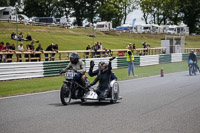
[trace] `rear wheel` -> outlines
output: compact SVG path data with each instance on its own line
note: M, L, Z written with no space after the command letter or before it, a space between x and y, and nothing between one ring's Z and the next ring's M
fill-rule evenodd
M193 74L196 75L196 67L197 66L193 65Z
M62 88L61 86L60 97L61 101L63 105L68 105L70 103L71 99L71 92L69 88L68 88L66 84L63 84Z

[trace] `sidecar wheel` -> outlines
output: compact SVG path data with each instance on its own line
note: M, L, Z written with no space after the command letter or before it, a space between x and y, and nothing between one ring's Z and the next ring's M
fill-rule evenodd
M68 88L66 84L62 84L64 85L61 87L60 95L61 103L64 105L68 105L70 103L71 99L71 92L69 88Z
M85 99L81 99L82 104L83 103L87 102L87 100Z
M110 103L114 104L115 103L117 102L119 95L119 85L116 81L113 85L113 87L111 89L111 98Z

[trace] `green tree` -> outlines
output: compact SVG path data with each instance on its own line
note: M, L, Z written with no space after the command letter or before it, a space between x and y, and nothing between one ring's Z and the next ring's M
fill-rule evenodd
M187 25L188 25L190 32L191 33L195 33L198 29L200 21L200 1L198 0L179 0L179 7L181 11L183 19L183 22Z
M0 7L5 7L9 5L8 2L8 0L1 0L0 3Z
M118 9L121 9L120 13L122 14L123 18L123 24L125 24L127 17L127 15L135 9L136 9L136 2L133 0L119 0L119 6L120 6L122 7Z
M100 1L96 0L86 0L86 13L85 17L87 18L89 22L94 23L94 17L98 16L97 15L97 11L100 5Z
M56 10L56 8L61 8L59 2L61 1L53 0L30 0L32 1L28 0L25 0L24 3L25 8L24 9L24 13L28 16L30 17L34 16L41 17L47 17L54 16L56 13L55 12L60 10Z

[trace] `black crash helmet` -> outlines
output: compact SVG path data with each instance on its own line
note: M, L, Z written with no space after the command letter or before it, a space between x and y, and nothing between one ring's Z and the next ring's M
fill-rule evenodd
M79 53L72 53L70 56L70 62L73 64L77 64L79 62L79 58L80 58L78 54Z
M106 72L108 69L108 64L104 62L100 62L99 65L99 70L102 72Z
M191 49L190 54L194 54L194 50L192 50Z

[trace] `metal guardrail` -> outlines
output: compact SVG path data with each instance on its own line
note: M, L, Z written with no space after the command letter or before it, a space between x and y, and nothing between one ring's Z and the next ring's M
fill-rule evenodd
M0 54L1 58L0 59L1 62L28 62L45 61L64 60L69 60L69 57L71 53L76 52L80 55L82 59L89 58L97 58L114 56L117 57L125 56L126 54L127 49L114 49L110 50L96 50L98 51L90 50L79 50L61 51L26 51L22 52L18 51L1 51ZM152 55L161 54L167 49L164 47L161 47L157 48L140 48L133 50L133 52L135 56L146 55Z

